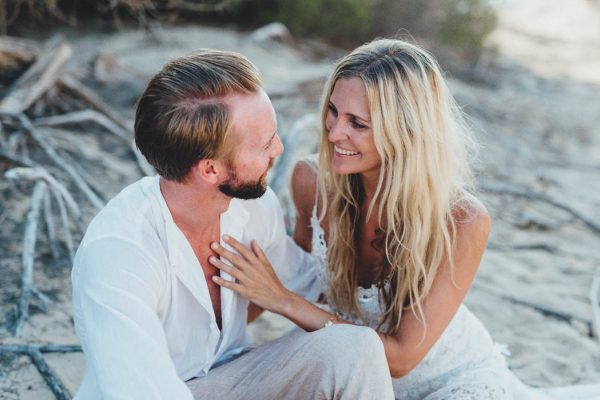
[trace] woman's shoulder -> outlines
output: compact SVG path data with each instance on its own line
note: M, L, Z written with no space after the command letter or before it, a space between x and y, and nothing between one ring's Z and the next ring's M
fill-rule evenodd
M483 203L474 195L463 190L455 202L452 209L452 215L458 231L468 235L477 235L484 234L486 237L491 227L491 218L487 209Z

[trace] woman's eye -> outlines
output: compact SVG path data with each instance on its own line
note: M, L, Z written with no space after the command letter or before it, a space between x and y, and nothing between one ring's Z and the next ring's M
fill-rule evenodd
M355 120L351 120L351 124L354 128L359 129L363 129L367 128L367 126L360 123Z
M328 110L333 116L337 116L337 110L333 105L329 104L328 109Z

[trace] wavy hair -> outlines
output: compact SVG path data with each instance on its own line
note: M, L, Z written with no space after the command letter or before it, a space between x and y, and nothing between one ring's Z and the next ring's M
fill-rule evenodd
M453 270L452 254L457 222L453 214L471 188L472 176L468 162L469 150L476 148L463 115L450 93L435 59L421 48L400 40L380 39L361 46L343 58L337 65L325 88L322 107L322 140L319 158L318 181L321 206L320 220L329 219L327 266L330 282L329 298L339 311L360 316L357 300L358 274L358 236L360 221L376 212L381 232L379 241L382 254L382 273L376 278L386 306L378 327L390 335L398 329L403 310L410 309L426 328L423 305L441 263L448 258ZM339 175L332 170L333 146L329 141L325 122L330 97L337 80L358 77L364 82L369 105L375 146L381 159L381 165L375 193L365 215L361 215L361 202L364 194L359 174Z

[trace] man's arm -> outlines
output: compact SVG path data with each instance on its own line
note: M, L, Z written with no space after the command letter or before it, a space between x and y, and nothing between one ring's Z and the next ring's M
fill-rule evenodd
M177 375L175 367L169 355L167 342L162 325L157 315L158 304L165 281L164 271L151 257L135 244L116 238L103 238L88 244L78 252L73 273L73 300L75 324L86 356L86 374L92 372L98 383L101 397L107 399L192 399L191 393Z

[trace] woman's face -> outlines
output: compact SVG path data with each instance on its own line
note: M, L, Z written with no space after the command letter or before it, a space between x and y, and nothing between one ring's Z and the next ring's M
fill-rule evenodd
M353 174L357 173L367 176L371 175L375 178L378 177L381 160L375 146L372 129L370 112L365 85L360 78L341 78L336 81L329 101L325 124L329 141L333 147L333 158L332 167L333 171L339 174Z

